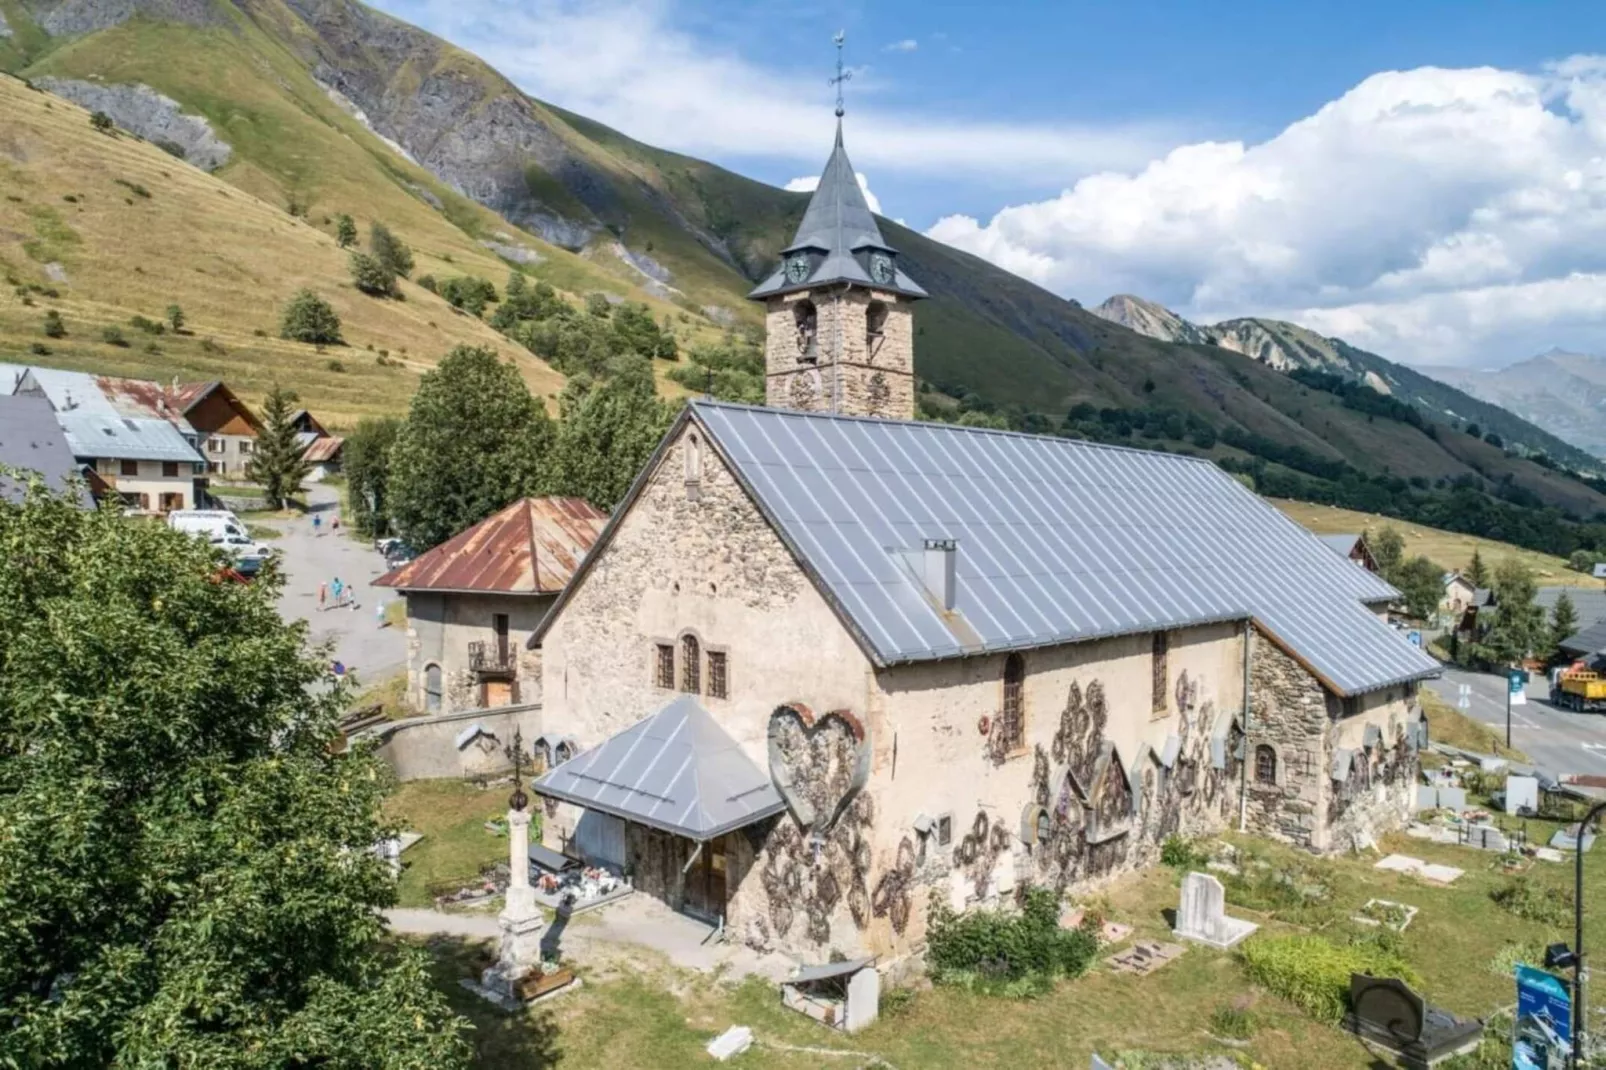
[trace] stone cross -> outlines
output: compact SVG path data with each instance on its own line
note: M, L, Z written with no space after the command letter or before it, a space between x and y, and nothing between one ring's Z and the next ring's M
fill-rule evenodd
M529 827L532 819L526 808L528 801L521 783L522 734L516 730L511 754L514 764L514 790L507 813L510 875L503 909L498 919L501 931L497 962L482 973L482 986L505 999L514 999L517 983L533 969L538 971L542 960L541 939L544 920L529 881Z
M1251 922L1226 917L1223 886L1217 878L1207 873L1191 872L1184 878L1174 935L1223 949L1229 948L1254 931L1258 926Z

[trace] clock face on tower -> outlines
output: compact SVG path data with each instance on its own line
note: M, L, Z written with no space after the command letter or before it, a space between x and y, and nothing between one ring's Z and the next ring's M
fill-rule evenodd
M801 253L788 258L785 262L784 268L787 279L794 284L803 283L811 273L809 258Z
M873 253L870 258L870 273L873 280L882 284L890 284L895 277L895 273L891 258L885 254L879 253Z

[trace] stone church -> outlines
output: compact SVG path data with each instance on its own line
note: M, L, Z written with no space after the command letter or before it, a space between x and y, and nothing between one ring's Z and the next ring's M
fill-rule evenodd
M624 870L639 890L725 926L737 939L822 960L830 950L895 958L920 948L932 895L960 910L1005 902L1028 883L1077 890L1154 861L1165 837L1243 827L1320 851L1347 849L1406 818L1425 732L1415 694L1437 665L1384 621L1393 588L1325 546L1207 460L1055 438L915 421L913 304L926 295L884 239L853 176L839 130L829 163L779 268L751 293L767 310L767 406L692 401L674 424L530 643L543 656L543 734L575 740L579 752L541 777L545 845Z

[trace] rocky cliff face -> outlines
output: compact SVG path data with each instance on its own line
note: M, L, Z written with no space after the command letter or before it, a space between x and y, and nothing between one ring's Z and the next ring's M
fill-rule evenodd
M223 166L231 155L231 146L216 135L206 118L181 113L179 103L143 85L113 85L43 76L36 83L42 88L73 101L90 110L104 112L120 127L177 155L198 167L211 171Z
M154 20L184 23L198 26L219 24L227 21L227 14L210 0L21 0L23 6L44 31L52 36L77 36L118 25L136 16L142 16Z
M1211 340L1208 330L1189 321L1161 305L1136 296L1123 294L1113 296L1091 310L1094 314L1146 336L1164 341L1192 344L1206 344Z

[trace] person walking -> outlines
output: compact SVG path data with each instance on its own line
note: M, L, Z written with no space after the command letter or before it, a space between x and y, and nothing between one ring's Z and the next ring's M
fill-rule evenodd
M322 610L326 609L326 603L328 591L327 584L320 582L317 595L318 599L318 608Z
M333 580L331 586L331 592L333 596L335 606L339 606L343 605L344 587L340 579L337 575Z
M321 515L316 513L315 512L312 518L315 536L321 534Z

